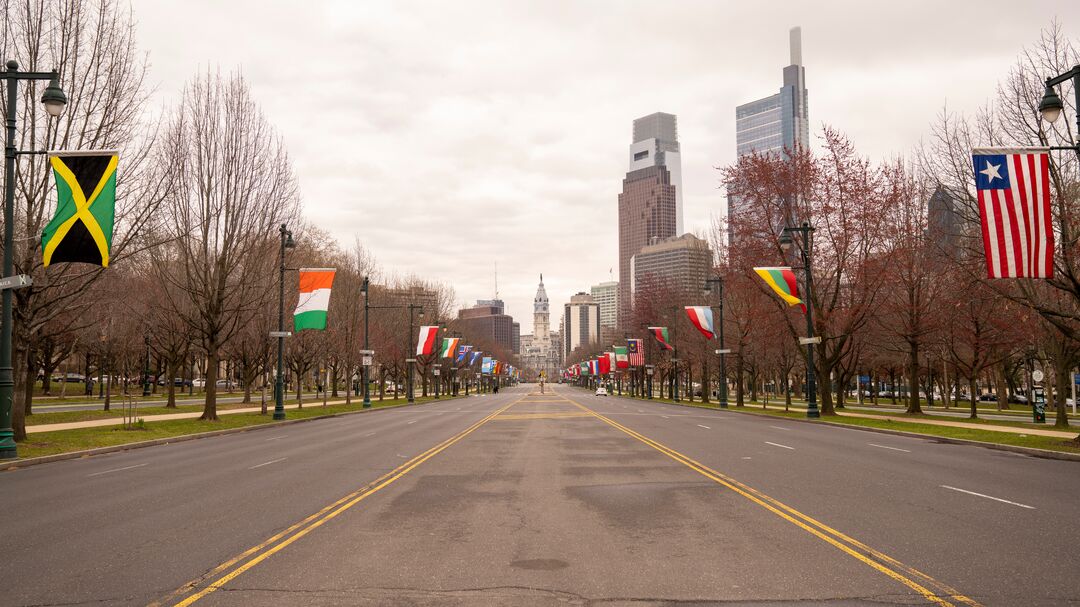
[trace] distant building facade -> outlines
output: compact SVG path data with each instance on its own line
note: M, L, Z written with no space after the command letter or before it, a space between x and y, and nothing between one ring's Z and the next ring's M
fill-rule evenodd
M927 202L927 240L940 251L953 257L957 252L963 223L959 208L960 202L956 195L943 186L938 186Z
M670 114L656 113L634 121L633 140L629 152L629 166L618 201L619 241L619 285L616 324L621 326L628 322L632 307L629 288L631 279L630 259L653 239L667 239L679 233L682 217L681 199L682 195L681 168L676 117Z
M460 310L458 314L458 321L464 333L475 339L486 339L498 344L509 352L513 352L513 328L514 322L511 316L504 313L505 307L499 300L490 301L478 301L475 307Z
M682 292L700 292L703 288L705 280L710 277L713 266L713 256L707 242L691 234L685 234L679 237L656 242L643 248L633 259L633 270L634 274L632 290L636 292L640 285L652 281L661 281L667 286Z
M601 313L600 306L591 295L581 292L572 296L569 303L565 304L562 323L563 331L563 356L564 360L576 349L582 346L599 343L601 335Z
M534 298L534 331L532 335L520 335L520 360L523 366L530 374L538 377L541 373L548 378L555 377L562 360L561 351L558 345L558 334L553 334L550 329L550 307L548 298L541 274L537 292Z

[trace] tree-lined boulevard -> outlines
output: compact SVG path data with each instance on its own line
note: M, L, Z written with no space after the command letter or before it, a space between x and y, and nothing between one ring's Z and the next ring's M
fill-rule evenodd
M5 586L0 604L185 604L276 605L439 604L463 605L648 604L812 600L832 605L880 604L1057 605L1080 592L1070 556L1079 538L1074 520L1077 464L918 439L638 400L597 397L577 388L525 386L490 394L20 469L3 476L6 513L0 528L10 550L0 569Z

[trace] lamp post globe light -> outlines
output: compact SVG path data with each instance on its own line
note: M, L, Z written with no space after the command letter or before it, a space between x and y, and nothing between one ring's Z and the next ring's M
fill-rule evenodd
M1063 112L1064 104L1054 88L1058 85L1071 79L1073 83L1075 107L1077 111L1077 132L1080 133L1080 65L1076 65L1069 70L1054 77L1046 78L1044 95L1039 104L1039 111L1042 118L1051 124L1055 124ZM1080 156L1080 142L1072 146L1055 146L1050 149L1072 149Z
M806 308L807 338L806 342L807 350L807 368L806 372L807 382L807 418L820 418L820 412L817 404L814 356L814 337L812 291L812 235L814 228L804 221L800 227L789 226L784 228L779 240L780 247L786 253L795 245L791 234L800 233L802 238L801 248L802 268L804 272L804 299Z
M279 276L279 316L278 329L274 335L277 339L277 350L276 375L274 392L275 404L273 416L273 420L284 420L286 416L284 408L284 393L283 360L284 340L286 336L284 314L284 303L285 289L284 282L286 269L285 260L286 249L295 248L295 244L291 232L287 228L287 224L281 224L279 229L280 237Z
M722 276L718 275L714 278L705 280L704 289L705 293L711 293L715 284L718 301L718 342L719 348L717 351L719 359L719 391L718 395L720 408L728 408L727 393L726 360L726 353L724 349L724 304L723 297L724 281Z
M68 100L58 82L58 72L23 72L16 61L10 59L6 64L6 70L0 73L0 80L6 81L6 111L5 182L3 251L2 278L12 277L13 267L15 177L16 159L19 154L44 153L32 151L21 151L16 149L16 125L18 106L18 81L48 80L50 83L43 93L41 101L48 115L55 119L63 113ZM12 416L14 389L14 374L12 364L12 353L13 293L11 287L2 290L2 312L0 316L0 459L12 459L18 457L12 424Z

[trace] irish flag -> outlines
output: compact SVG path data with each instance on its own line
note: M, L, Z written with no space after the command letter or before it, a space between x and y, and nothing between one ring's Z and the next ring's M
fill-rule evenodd
M417 356L427 355L432 353L439 328L438 326L422 326L420 329L418 342L416 352Z
M299 273L299 294L297 307L294 314L294 330L298 332L306 329L325 330L327 323L327 313L332 285L335 274L335 268L300 268Z
M715 332L713 318L713 312L710 306L684 306L690 320L699 331L709 340L715 338Z
M667 327L649 327L648 329L665 350L674 350L673 346L669 343L669 333Z
M441 358L449 358L455 355L460 339L458 338L444 338L442 344L440 355Z
M798 287L796 277L791 267L755 267L754 270L777 295L791 306L804 303L798 296ZM805 313L805 304L803 308Z

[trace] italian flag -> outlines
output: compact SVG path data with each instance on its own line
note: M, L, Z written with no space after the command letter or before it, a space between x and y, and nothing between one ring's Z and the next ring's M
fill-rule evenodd
M616 366L617 369L624 369L629 368L628 351L626 346L614 346L614 354Z
M775 293L791 306L802 304L804 303L798 296L798 287L796 277L791 267L755 267L754 270ZM805 313L805 304L803 308Z
M648 329L665 350L675 350L669 341L669 333L667 327L649 327Z
M327 313L333 280L335 275L335 268L300 268L299 273L299 294L297 307L294 314L294 330L299 331L307 329L325 330L327 323Z
M449 358L454 356L461 338L444 338L440 352L440 357L445 358Z
M422 326L420 329L418 342L416 352L417 356L427 355L432 353L439 328L438 326Z
M684 306L690 320L699 331L709 340L715 338L715 332L713 318L713 312L710 306Z

